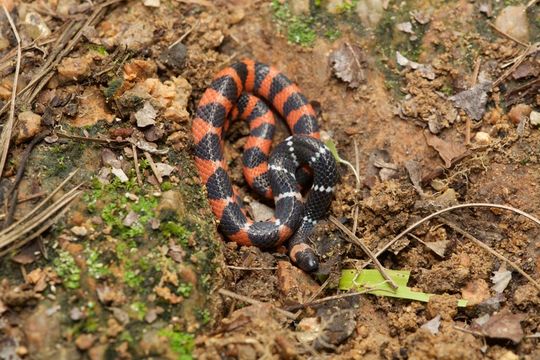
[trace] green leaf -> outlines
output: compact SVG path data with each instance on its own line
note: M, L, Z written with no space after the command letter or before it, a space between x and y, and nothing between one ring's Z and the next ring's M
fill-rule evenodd
M378 296L396 297L397 298L427 302L432 294L417 292L406 286L410 276L410 271L406 270L386 270L389 277L394 281L398 288L395 290L387 283L379 271L375 269L365 269L360 272L356 270L342 270L342 275L338 286L340 290L345 290L366 291L366 293ZM458 301L457 307L465 307L468 301L463 299Z
M344 164L350 168L354 174L358 183L360 182L359 175L356 170L354 166L349 162L341 158L338 153L336 146L332 139L329 139L324 142L326 146L332 154L338 163L340 163Z

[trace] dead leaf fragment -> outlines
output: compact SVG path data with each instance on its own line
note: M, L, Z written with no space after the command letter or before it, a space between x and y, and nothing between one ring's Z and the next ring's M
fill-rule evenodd
M360 84L364 82L366 77L364 69L365 67L365 56L363 50L357 45L347 43L343 43L339 48L331 53L329 57L330 64L336 76L340 79L348 83L348 86L352 88L356 88L360 86Z
M414 29L413 31L412 23L409 21L405 22L396 24L396 29L405 33L412 34L414 34Z
M493 276L490 278L493 284L492 288L495 292L500 293L501 293L505 290L512 278L511 271L506 270L506 269L502 267L495 271L493 272Z
M159 162L155 164L158 172L162 177L166 177L170 176L172 172L176 169L175 167L165 163L163 163Z
M491 90L492 82L490 81L481 81L481 82L469 89L461 92L449 98L453 102L455 106L464 110L469 116L475 120L480 120L485 113L485 109L488 99L487 93Z
M413 70L417 70L419 75L429 80L434 80L436 76L432 66L419 63L410 60L404 56L398 51L396 51L396 60L398 64L404 67L407 67Z
M145 127L150 125L154 125L156 123L155 119L157 116L157 112L154 108L149 101L146 101L141 109L137 111L134 115L135 118L137 122L137 126L140 127Z
M441 257L444 257L447 248L450 242L449 240L440 240L442 241L428 242L424 244L431 250Z
M438 315L437 316L427 322L420 327L430 332L432 335L436 335L439 331L441 317L442 316Z
M427 144L435 149L439 154L445 163L445 168L450 168L455 160L459 158L465 154L467 150L463 144L459 143L454 143L448 142L432 134L426 130L424 134Z
M494 338L509 339L517 344L523 339L524 335L520 322L528 318L526 314L503 314L499 313L492 316L489 319L482 327L482 331L487 337Z

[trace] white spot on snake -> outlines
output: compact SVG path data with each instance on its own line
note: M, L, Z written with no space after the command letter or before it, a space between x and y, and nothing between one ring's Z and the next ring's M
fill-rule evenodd
M276 202L284 198L291 197L293 197L297 199L297 200L301 200L301 194L298 192L285 192L281 194L280 194L274 198L275 203Z

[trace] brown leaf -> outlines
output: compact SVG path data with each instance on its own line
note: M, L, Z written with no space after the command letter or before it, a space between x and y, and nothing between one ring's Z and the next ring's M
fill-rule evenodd
M451 242L447 240L442 240L440 241L430 242L426 242L425 245L431 250L441 257L444 257L446 250L447 246Z
M453 100L455 106L464 110L469 116L475 120L480 120L483 116L488 99L487 93L491 90L492 83L489 81L482 81L473 87L467 90L461 92L449 98L452 102Z
M490 317L490 319L482 326L482 330L485 335L492 338L510 339L515 343L519 343L525 335L522 328L520 322L528 318L526 314L509 314L507 313L503 314L499 313Z
M365 81L365 74L364 70L366 61L365 60L365 55L362 49L356 45L347 43L343 43L339 48L331 53L329 58L331 67L332 67L336 76L340 79L348 83L348 86L352 88L356 88Z
M459 158L466 153L467 149L463 144L459 143L453 143L443 140L426 130L424 134L427 144L435 149L439 154L445 163L445 168L450 168L454 160Z

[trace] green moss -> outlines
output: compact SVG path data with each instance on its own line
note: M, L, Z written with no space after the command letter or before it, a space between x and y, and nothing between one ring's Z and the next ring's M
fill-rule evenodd
M140 320L144 319L148 309L145 303L138 301L131 304L130 307L135 313L138 319Z
M280 28L285 30L289 42L301 45L302 46L309 47L313 45L317 37L317 33L314 29L314 20L312 17L300 16L296 16L292 14L287 4L285 3L281 3L277 0L273 0L271 6L275 20Z
M80 275L81 271L79 267L76 265L75 261L69 252L61 250L58 253L58 257L53 260L53 266L56 272L62 280L65 287L73 289L79 288L80 284Z
M86 252L87 256L86 262L88 269L89 274L93 277L97 279L102 278L106 276L110 273L109 269L101 262L99 260L99 255L96 250L92 250L88 249Z
M189 239L192 233L184 227L184 226L173 221L168 221L160 224L160 229L162 233L165 237L171 238L175 238L179 239L180 244L187 246Z
M174 188L174 186L171 182L167 181L164 181L161 185L161 190L164 192L170 190Z
M103 91L104 95L106 98L108 100L114 97L117 92L121 87L123 84L123 79L119 77L113 79L109 81L107 86Z
M193 289L193 285L189 283L181 283L178 287L176 292L185 298L187 298L190 296Z
M194 336L188 333L175 331L170 329L161 329L158 334L167 338L169 342L169 345L172 351L178 355L178 360L189 360L193 359L192 353L195 345L194 340Z
M212 319L210 311L207 309L200 309L196 310L196 316L199 321L204 325L208 324L211 320Z

